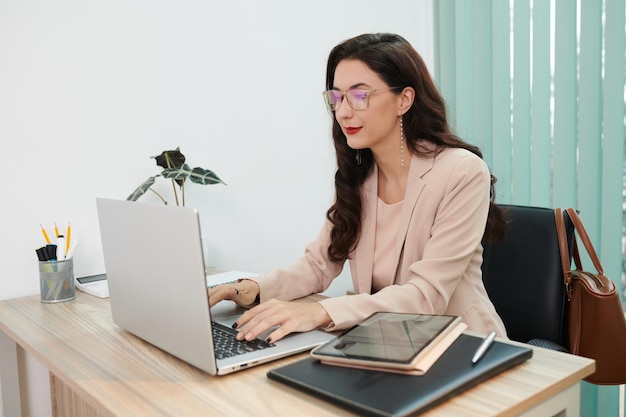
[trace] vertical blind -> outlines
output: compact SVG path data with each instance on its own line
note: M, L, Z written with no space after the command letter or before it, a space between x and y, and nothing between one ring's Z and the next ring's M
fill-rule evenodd
M547 207L574 207L578 209L603 264L605 272L621 290L624 169L625 99L625 0L435 0L434 4L435 24L435 78L447 104L452 127L464 139L479 146L493 174L498 178L496 202ZM618 417L618 387L599 387L583 382L581 416ZM592 267L586 258L583 265Z

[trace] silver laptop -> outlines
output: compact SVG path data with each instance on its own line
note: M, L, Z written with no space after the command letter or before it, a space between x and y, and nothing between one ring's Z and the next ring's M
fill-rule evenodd
M293 334L271 345L263 342L264 335L253 344L239 342L248 352L222 358L224 354L215 350L220 343L214 341L214 332L225 331L236 333L230 326L244 310L230 301L224 301L209 309L199 216L196 209L98 198L97 205L105 266L108 281L113 322L126 330L167 352L212 375L222 375L310 349L330 339L332 335L319 331Z

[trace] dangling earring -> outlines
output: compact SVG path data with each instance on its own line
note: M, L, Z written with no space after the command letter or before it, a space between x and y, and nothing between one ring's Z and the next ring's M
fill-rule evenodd
M404 157L404 139L403 124L403 120L401 116L400 118L400 153L401 165L403 168L405 164Z
M356 161L357 165L361 165L361 151L359 148L356 152Z

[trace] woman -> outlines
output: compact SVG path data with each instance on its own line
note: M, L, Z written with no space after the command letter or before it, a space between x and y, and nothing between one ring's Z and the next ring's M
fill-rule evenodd
M365 34L340 43L331 51L327 66L325 99L333 118L333 135L338 167L335 178L335 202L327 212L327 220L318 238L307 246L304 256L287 268L275 270L261 277L246 279L209 290L210 305L228 298L241 305L259 304L242 315L233 327L240 329L238 338L250 340L274 326L278 326L268 337L269 342L275 341L290 333L322 328L331 331L349 328L374 312L382 311L458 315L474 331L484 333L495 329L500 337L506 337L505 328L488 297L482 282L482 238L501 237L505 226L501 211L491 201L492 179L479 150L451 133L447 123L444 103L421 57L405 39L395 34ZM346 260L350 262L355 295L330 298L314 303L297 303L289 301L325 290L340 273Z

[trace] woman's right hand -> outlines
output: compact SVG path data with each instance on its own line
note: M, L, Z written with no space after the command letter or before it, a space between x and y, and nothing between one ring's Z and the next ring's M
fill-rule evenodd
M231 300L240 306L247 307L254 304L260 292L259 285L254 281L247 279L242 279L235 283L222 284L214 287L207 290L210 308L219 302L225 300Z

